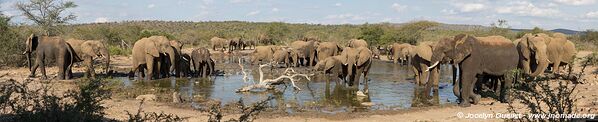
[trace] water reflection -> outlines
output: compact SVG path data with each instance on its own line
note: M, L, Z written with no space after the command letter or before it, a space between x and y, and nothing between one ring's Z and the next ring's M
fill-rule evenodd
M254 84L254 82L244 82L242 73L238 72L234 72L224 76L219 76L210 80L206 79L185 78L179 79L168 79L149 81L136 81L123 78L123 87L150 89L168 89L171 91L178 91L184 99L193 100L198 98L219 100L224 103L235 102L241 98L247 104L253 103L265 99L269 96L275 97L270 106L286 109L290 113L298 110L298 108L312 108L316 110L329 111L344 111L348 108L363 108L367 110L385 110L404 109L412 107L418 107L450 103L454 103L456 99L452 92L451 77L450 69L442 68L440 87L439 92L434 92L430 95L423 95L423 88L419 88L413 83L412 74L406 66L376 61L372 66L372 69L369 74L369 92L366 97L358 96L354 93L358 90L346 87L337 79L318 75L313 77L311 82L304 79L299 80L296 85L300 87L303 91L296 91L290 86L285 89L282 85L277 87L281 92L243 93L235 93L235 90L241 87ZM256 66L245 66L247 71L251 76L249 81L259 81L259 75ZM267 74L265 78L272 78L272 74L279 72L278 70L271 70L265 66L264 73ZM370 107L361 104L366 102L370 102L374 105Z

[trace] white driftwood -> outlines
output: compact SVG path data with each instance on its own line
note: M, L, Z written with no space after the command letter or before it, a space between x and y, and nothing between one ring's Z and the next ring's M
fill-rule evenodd
M239 58L239 60L238 65L239 65L241 69L241 73L243 74L243 81L246 83L248 80L248 75L244 69L244 67L241 63L241 58Z
M269 89L274 89L274 85L273 87L272 84L279 84L283 83L284 79L289 79L293 88L297 90L301 90L295 83L295 77L301 76L306 78L309 81L311 81L310 77L308 77L312 75L296 73L292 68L287 68L283 74L283 75L278 77L274 79L264 79L264 74L262 70L262 68L267 66L271 66L272 63L267 63L269 64L264 64L259 66L259 69L258 67L260 77L259 79L259 83L252 85L246 86L236 90L238 91L236 92L246 92L251 90L252 89L262 88Z

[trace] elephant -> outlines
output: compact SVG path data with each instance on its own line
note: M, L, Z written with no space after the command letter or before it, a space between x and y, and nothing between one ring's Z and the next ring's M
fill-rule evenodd
M170 49L172 52L172 48L170 45L164 46L165 45L160 45L158 40L169 40L163 36L150 36L152 37L143 38L137 41L134 45L132 51L132 67L131 73L135 72L136 75L142 79L145 77L144 69L147 69L147 75L149 80L155 79L153 78L160 75L154 75L155 73L159 73L161 65L160 63L163 57L168 54L166 50Z
M277 46L271 45L269 46L257 46L252 54L251 60L252 64L255 64L260 61L265 62L271 62L273 58L274 52L276 50Z
M256 41L254 40L242 40L243 46L242 45L242 50L245 50L246 47L249 47L249 49L255 49L256 43Z
M235 50L239 50L242 44L241 39L242 38L232 38L234 39L230 39L228 42L230 43L228 43L229 51L231 52Z
M262 35L259 35L257 40L258 40L260 44L265 45L273 45L275 44L272 38L272 37L269 36L264 34L260 34Z
M191 64L192 63L191 61L192 59L190 55L188 54L183 54L185 53L181 54L181 59L177 64L177 72L181 74L176 74L180 77L186 77L190 76L191 73L192 75Z
M370 48L373 54L373 58L376 59L380 59L381 52L380 51L381 49L380 48L376 46L374 46L370 47Z
M438 82L439 78L438 69L440 68L433 68L430 72L426 72L427 68L432 65L431 64L431 60L433 48L434 46L431 44L422 44L415 46L413 50L413 53L409 54L410 60L411 58L410 65L412 71L415 75L415 81L416 84L421 86L425 83L432 84L430 85L434 86L434 90L437 91L438 89Z
M75 62L84 61L84 62L87 67L86 76L90 77L95 78L95 72L93 62L95 57L96 58L104 58L106 63L105 65L106 69L105 68L105 73L109 73L110 57L110 56L109 52L107 48L101 41L97 40L86 40L68 39L66 42L72 47L75 53Z
M72 65L75 60L75 53L71 46L65 42L63 38L55 36L38 36L34 34L31 34L26 41L26 49L23 53L27 58L28 65L30 70L30 74L29 77L35 77L35 73L38 67L40 68L42 75L41 79L47 79L47 76L45 68L48 61L54 60L58 67L58 80L69 79L72 77ZM35 53L35 63L32 67L31 58L32 53Z
M197 75L199 75L199 77L207 77L213 74L215 70L215 64L211 57L209 50L205 48L198 48L193 50L191 56L192 54L191 60L192 60L194 69Z
M547 36L549 35L542 33L537 34L537 36L544 38L546 43L547 47L548 60L551 61L550 66L552 73L558 73L560 68L558 67L565 65L573 65L573 61L575 57L577 51L574 44L571 41L567 40L565 35L561 33L555 33L554 32L553 37Z
M357 48L360 47L366 47L366 48L368 47L368 43L365 40L361 39L353 39L349 40L349 41L347 45L347 47Z
M523 73L532 77L535 77L543 74L549 64L548 56L547 51L547 46L544 38L533 35L528 33L523 36L519 39L518 39L516 44L517 46L518 52L520 56L520 63L518 67L523 70Z
M338 55L342 50L342 48L335 42L323 42L319 44L319 45L316 49L318 59L322 59L322 60L327 58L330 57Z
M390 48L390 54L388 55L389 59L393 60L393 63L398 63L407 64L409 60L410 54L414 52L413 51L415 46L411 45L407 43L400 44L398 43L393 43L391 47Z
M425 71L429 71L437 66L441 62L450 62L459 69L459 77L456 81L454 90L461 101L458 105L465 107L470 106L472 101L475 104L479 103L480 95L474 93L474 86L478 80L477 76L482 76L486 75L493 76L497 76L503 78L504 82L501 89L500 97L500 101L505 102L510 101L506 91L511 87L513 79L507 78L508 73L516 68L518 64L519 58L518 52L516 47L510 40L500 36L476 37L465 34L460 34L451 39L443 39L438 42L434 48L431 59L431 62L435 62Z
M181 52L183 45L183 44L178 41L174 40L170 40L165 37L161 36L160 36L156 38L158 39L154 39L158 45L166 53L162 53L164 54L160 56L159 67L162 70L158 70L163 77L168 77L172 75L177 76L179 76L180 72L177 67L178 65L177 63L181 61Z
M214 37L210 39L211 44L212 46L212 50L216 51L216 48L222 48L222 51L226 51L225 50L228 46L229 44L229 40L222 38L218 37Z
M372 61L372 51L370 50L366 47L361 47L355 48L347 47L343 49L343 52L341 52L340 59L344 64L346 68L347 73L347 77L345 81L346 83L347 81L349 86L353 86L354 88L358 88L358 84L362 73L364 77L365 86L364 87L366 93L367 93L368 83L367 75L371 67Z
M344 81L347 75L347 70L346 72L344 64L341 59L343 59L342 56L338 55L336 56L334 56L326 58L318 62L313 68L314 71L317 71L322 72L326 74L331 75L340 79Z
M290 46L294 52L295 53L297 54L298 58L295 60L293 60L295 66L300 66L298 65L307 66L312 66L316 64L315 62L316 60L317 52L316 50L319 45L319 42L315 41L293 41Z
M283 64L287 67L290 67L291 65L291 49L284 48L280 48L280 49L275 50L273 54L273 60L275 63L276 64L285 63Z

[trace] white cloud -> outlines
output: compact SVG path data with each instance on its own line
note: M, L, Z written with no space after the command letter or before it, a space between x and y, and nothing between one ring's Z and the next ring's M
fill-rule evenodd
M397 3L393 3L391 6L394 10L400 12L407 8L407 5L402 5Z
M253 1L251 0L231 0L228 2L233 3L247 3Z
M363 20L366 18L358 15L356 15L349 13L346 14L330 15L326 16L327 19L340 19L344 20L348 19L355 20Z
M153 4L150 4L146 7L149 8L153 8L157 5Z
M440 11L442 12L440 13L448 14L449 15L453 15L458 13L456 12L452 9L444 9Z
M280 10L277 8L272 8L271 11L274 12L278 12Z
M104 23L109 21L108 18L104 17L98 17L100 18L96 18L94 22L97 23Z
M458 7L460 12L474 12L478 11L483 10L486 8L486 5L479 3L467 3L465 4L455 4L456 7Z
M342 6L342 3L335 3L334 6Z
M544 8L538 7L535 5L529 2L525 1L519 1L517 2L513 2L506 5L507 6L498 7L495 9L497 13L502 14L513 14L523 16L548 17L554 17L559 16L561 15L561 11L557 9L553 8Z
M594 12L589 12L585 14L585 17L588 18L598 18L598 11L592 11Z
M596 3L596 0L554 0L557 2L570 5L590 5Z
M261 13L261 11L257 10L255 11L253 11L246 14L246 16L253 16Z

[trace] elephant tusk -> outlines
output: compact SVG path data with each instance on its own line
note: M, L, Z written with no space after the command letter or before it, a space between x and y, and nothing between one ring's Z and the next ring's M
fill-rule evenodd
M427 72L431 69L435 67L439 64L439 61L438 61L431 66L427 68L425 72Z
M548 59L547 58L548 63L554 63Z
M183 57L182 58L183 60L188 61L189 61L187 58Z
M28 53L29 52L25 51L22 53L24 55Z

